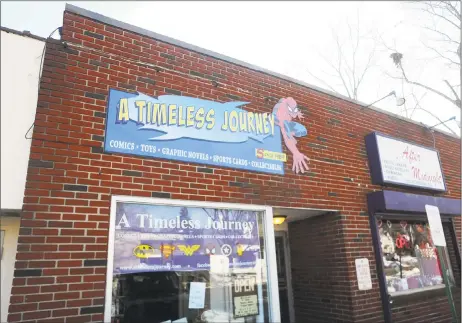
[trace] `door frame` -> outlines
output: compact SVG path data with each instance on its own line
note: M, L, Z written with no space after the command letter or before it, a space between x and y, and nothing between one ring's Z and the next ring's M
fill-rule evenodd
M283 237L283 245L284 257L286 277L287 287L288 301L290 322L292 323L295 322L294 301L293 296L292 279L290 251L289 240L289 236L287 231L275 231L275 237Z
M173 206L200 207L239 210L259 211L264 213L263 219L264 231L264 248L266 255L268 296L269 322L281 322L280 314L279 297L275 243L275 236L273 222L273 209L269 206L260 205L207 202L166 199L113 195L111 198L111 203L108 238L107 263L105 299L104 318L105 323L111 323L112 295L113 271L114 249L115 231L116 207L118 202Z

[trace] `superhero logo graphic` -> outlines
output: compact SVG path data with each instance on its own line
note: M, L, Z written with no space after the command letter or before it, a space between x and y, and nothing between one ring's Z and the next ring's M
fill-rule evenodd
M200 245L177 245L177 246L179 250L183 251L184 255L188 256L192 256L198 249L199 251Z
M232 253L232 249L230 245L228 244L223 244L221 247L221 251L223 255L228 256Z
M175 249L174 245L162 244L160 248L162 254L166 259L170 257Z
M133 249L133 255L138 258L143 259L145 259L153 256L154 254L154 249L152 246L144 244L140 244L142 245L139 245Z
M210 247L206 247L205 250L206 255L212 256L210 255L215 255L216 251L216 250L215 246L208 246Z
M244 252L244 248L240 243L236 243L236 253L238 256L242 256Z

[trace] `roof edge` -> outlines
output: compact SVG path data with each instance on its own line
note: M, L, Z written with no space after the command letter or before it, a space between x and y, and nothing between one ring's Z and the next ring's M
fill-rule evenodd
M20 209L0 209L0 216L3 217L20 217L21 215L22 210Z
M41 41L46 42L46 38L29 33L31 32L25 31L20 31L9 28L8 27L0 26L1 31L2 31L13 34L30 38Z
M368 106L368 104L352 99L340 94L319 87L305 82L243 61L206 49L163 35L114 19L92 11L66 3L65 10L66 11L119 28L145 36L176 46L224 61L259 72L317 91L360 106L364 108L369 109L416 125L420 127L428 129L424 124L401 116L396 114L373 106ZM460 139L460 137L446 131L438 129L431 129L442 134L456 139Z

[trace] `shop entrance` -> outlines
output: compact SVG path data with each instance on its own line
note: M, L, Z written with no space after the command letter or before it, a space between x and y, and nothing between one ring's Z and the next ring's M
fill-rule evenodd
M279 315L277 292L276 252L274 248L272 215L271 208L262 206L225 204L215 205L208 203L135 198L114 196L113 200L108 255L108 280L106 290L105 322L118 323L257 323L276 322Z
M317 242L320 230L324 224L334 218L327 214L336 214L333 210L286 208L272 208L275 216L286 218L284 222L274 221L275 241L275 253L278 282L279 300L281 323L306 322L330 322L324 318L327 307L317 314L317 310L322 304L311 301L317 299L319 293L325 293L331 298L332 294L329 288L325 288L326 282L318 279L320 276L316 272L323 262L327 264L327 268L321 272L326 273L332 267L328 257L322 257L318 250L325 248ZM323 284L321 290L316 287ZM332 305L326 302L327 306Z
M289 259L290 255L288 245L287 236L287 232L279 231L275 233L276 260L277 264L278 282L279 293L280 307L281 321L282 323L289 322L293 322L293 307L291 285L291 280L289 279L290 271L290 266Z

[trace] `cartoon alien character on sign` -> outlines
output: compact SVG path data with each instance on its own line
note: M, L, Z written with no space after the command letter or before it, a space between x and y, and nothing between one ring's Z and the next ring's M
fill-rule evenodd
M290 97L280 99L273 109L273 113L275 117L275 122L280 128L286 146L292 154L293 160L292 170L296 173L304 172L310 170L306 162L309 162L309 158L300 152L297 147L297 141L294 137L302 137L307 135L307 129L300 123L293 121L298 118L302 120L304 117L299 109L295 100Z

